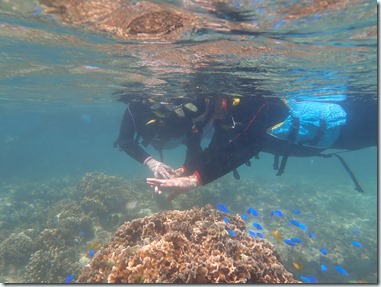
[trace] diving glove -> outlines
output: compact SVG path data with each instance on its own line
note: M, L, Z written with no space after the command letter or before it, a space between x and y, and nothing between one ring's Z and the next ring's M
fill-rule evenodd
M151 157L148 157L144 162L145 165L148 166L153 173L155 178L161 178L166 179L173 178L175 174L175 171L169 166L159 161L158 161Z

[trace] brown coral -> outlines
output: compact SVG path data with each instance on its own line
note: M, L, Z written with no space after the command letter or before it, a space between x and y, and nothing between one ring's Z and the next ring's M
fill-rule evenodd
M19 233L17 234L13 233L5 240L0 244L0 267L1 269L9 267L9 265L19 266L20 265L24 265L28 263L29 257L34 251L36 246L32 239L28 236L23 233Z
M132 1L110 0L93 0L89 1L75 0L39 0L46 12L54 14L61 21L68 24L73 24L87 27L90 30L106 32L119 38L126 39L167 40L176 40L184 32L194 28L199 20L197 16L187 13L176 6L163 3L159 4L143 1L136 3Z
M238 217L227 216L230 224L225 223L223 219L226 215L214 209L195 209L185 211L166 211L124 223L116 232L113 239L101 248L89 265L84 268L77 282L139 283L239 283L295 283L291 273L287 272L283 265L280 257L272 244L265 240L252 238L245 231L245 223ZM233 231L234 235L228 234L229 229Z

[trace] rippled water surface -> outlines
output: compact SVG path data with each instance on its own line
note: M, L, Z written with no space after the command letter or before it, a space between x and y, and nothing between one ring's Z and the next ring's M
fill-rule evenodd
M149 175L146 169L112 147L112 142L118 136L119 126L125 106L119 99L146 98L159 98L232 95L271 95L281 97L303 96L307 98L344 95L373 99L377 96L377 6L375 1L337 1L191 0L156 1L148 2L113 0L66 1L50 0L0 0L0 178L3 183L0 191L3 199L0 224L2 242L12 233L20 233L24 227L6 224L10 219L9 210L14 202L9 202L9 195L31 183L45 185L54 180L75 186L86 172L98 171L106 174L142 180ZM251 204L268 213L273 208L287 208L290 213L295 206L279 202L275 205L270 203L284 197L284 201L293 196L303 210L318 208L320 213L304 219L321 232L324 244L335 242L339 247L341 238L363 238L366 243L360 251L348 243L337 252L347 253L349 259L360 258L353 266L363 266L362 271L348 276L320 274L318 259L308 258L314 267L303 267L322 283L377 282L376 202L377 196L376 147L348 155L348 160L368 193L360 198L347 175L338 164L318 159L298 159L288 165L288 172L279 180L271 168L272 161L265 156L263 162L250 170L242 169L241 178L254 179L255 183L233 182L238 186L243 185L245 192L253 188L263 201L256 200ZM282 245L287 269L299 276L306 274L292 266L293 255ZM1 270L0 279L13 282L28 280L16 276L17 272ZM183 153L181 149L167 155L168 161L176 166ZM236 197L222 197L219 203L235 205L237 200L246 201L242 194ZM332 202L338 203L341 196L346 198L342 214ZM350 264L336 254L331 260ZM268 235L271 239L271 228L281 228L266 221L269 228ZM30 198L25 187L25 198L18 199L27 202ZM334 219L334 228L326 224ZM63 280L64 274L51 280ZM351 234L359 228L361 234ZM331 191L322 197L323 190ZM325 183L319 186L315 183L320 181Z
M71 103L84 101L111 102L113 92L122 91L129 96L147 95L152 96L169 96L201 94L240 94L249 95L259 91L274 91L281 96L305 91L309 97L334 93L360 93L365 96L374 96L376 89L376 51L377 47L376 6L373 1L228 1L176 1L171 8L192 18L194 22L185 27L178 33L161 34L160 31L142 36L130 35L120 35L99 32L103 27L94 23L74 24L61 22L59 15L45 13L37 1L2 1L0 36L2 71L0 75L3 87L1 96L5 104L44 101ZM117 22L109 24L117 27L122 24ZM132 12L125 17L136 16ZM156 0L157 5L163 4Z

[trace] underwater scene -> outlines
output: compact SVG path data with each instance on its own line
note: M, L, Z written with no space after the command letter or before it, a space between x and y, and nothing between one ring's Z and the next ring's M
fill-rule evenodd
M378 215L378 169L377 2L367 0L303 1L223 0L0 0L0 216L0 283L278 283L375 284L379 282Z

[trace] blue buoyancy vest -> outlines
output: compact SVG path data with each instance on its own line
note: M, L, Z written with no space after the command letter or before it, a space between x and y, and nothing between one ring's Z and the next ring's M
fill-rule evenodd
M323 102L315 100L288 99L284 101L289 105L290 113L286 120L268 130L269 134L278 138L292 141L294 143L319 148L329 148L339 136L341 127L346 124L346 113L341 106L333 102ZM295 135L295 127L297 129Z

